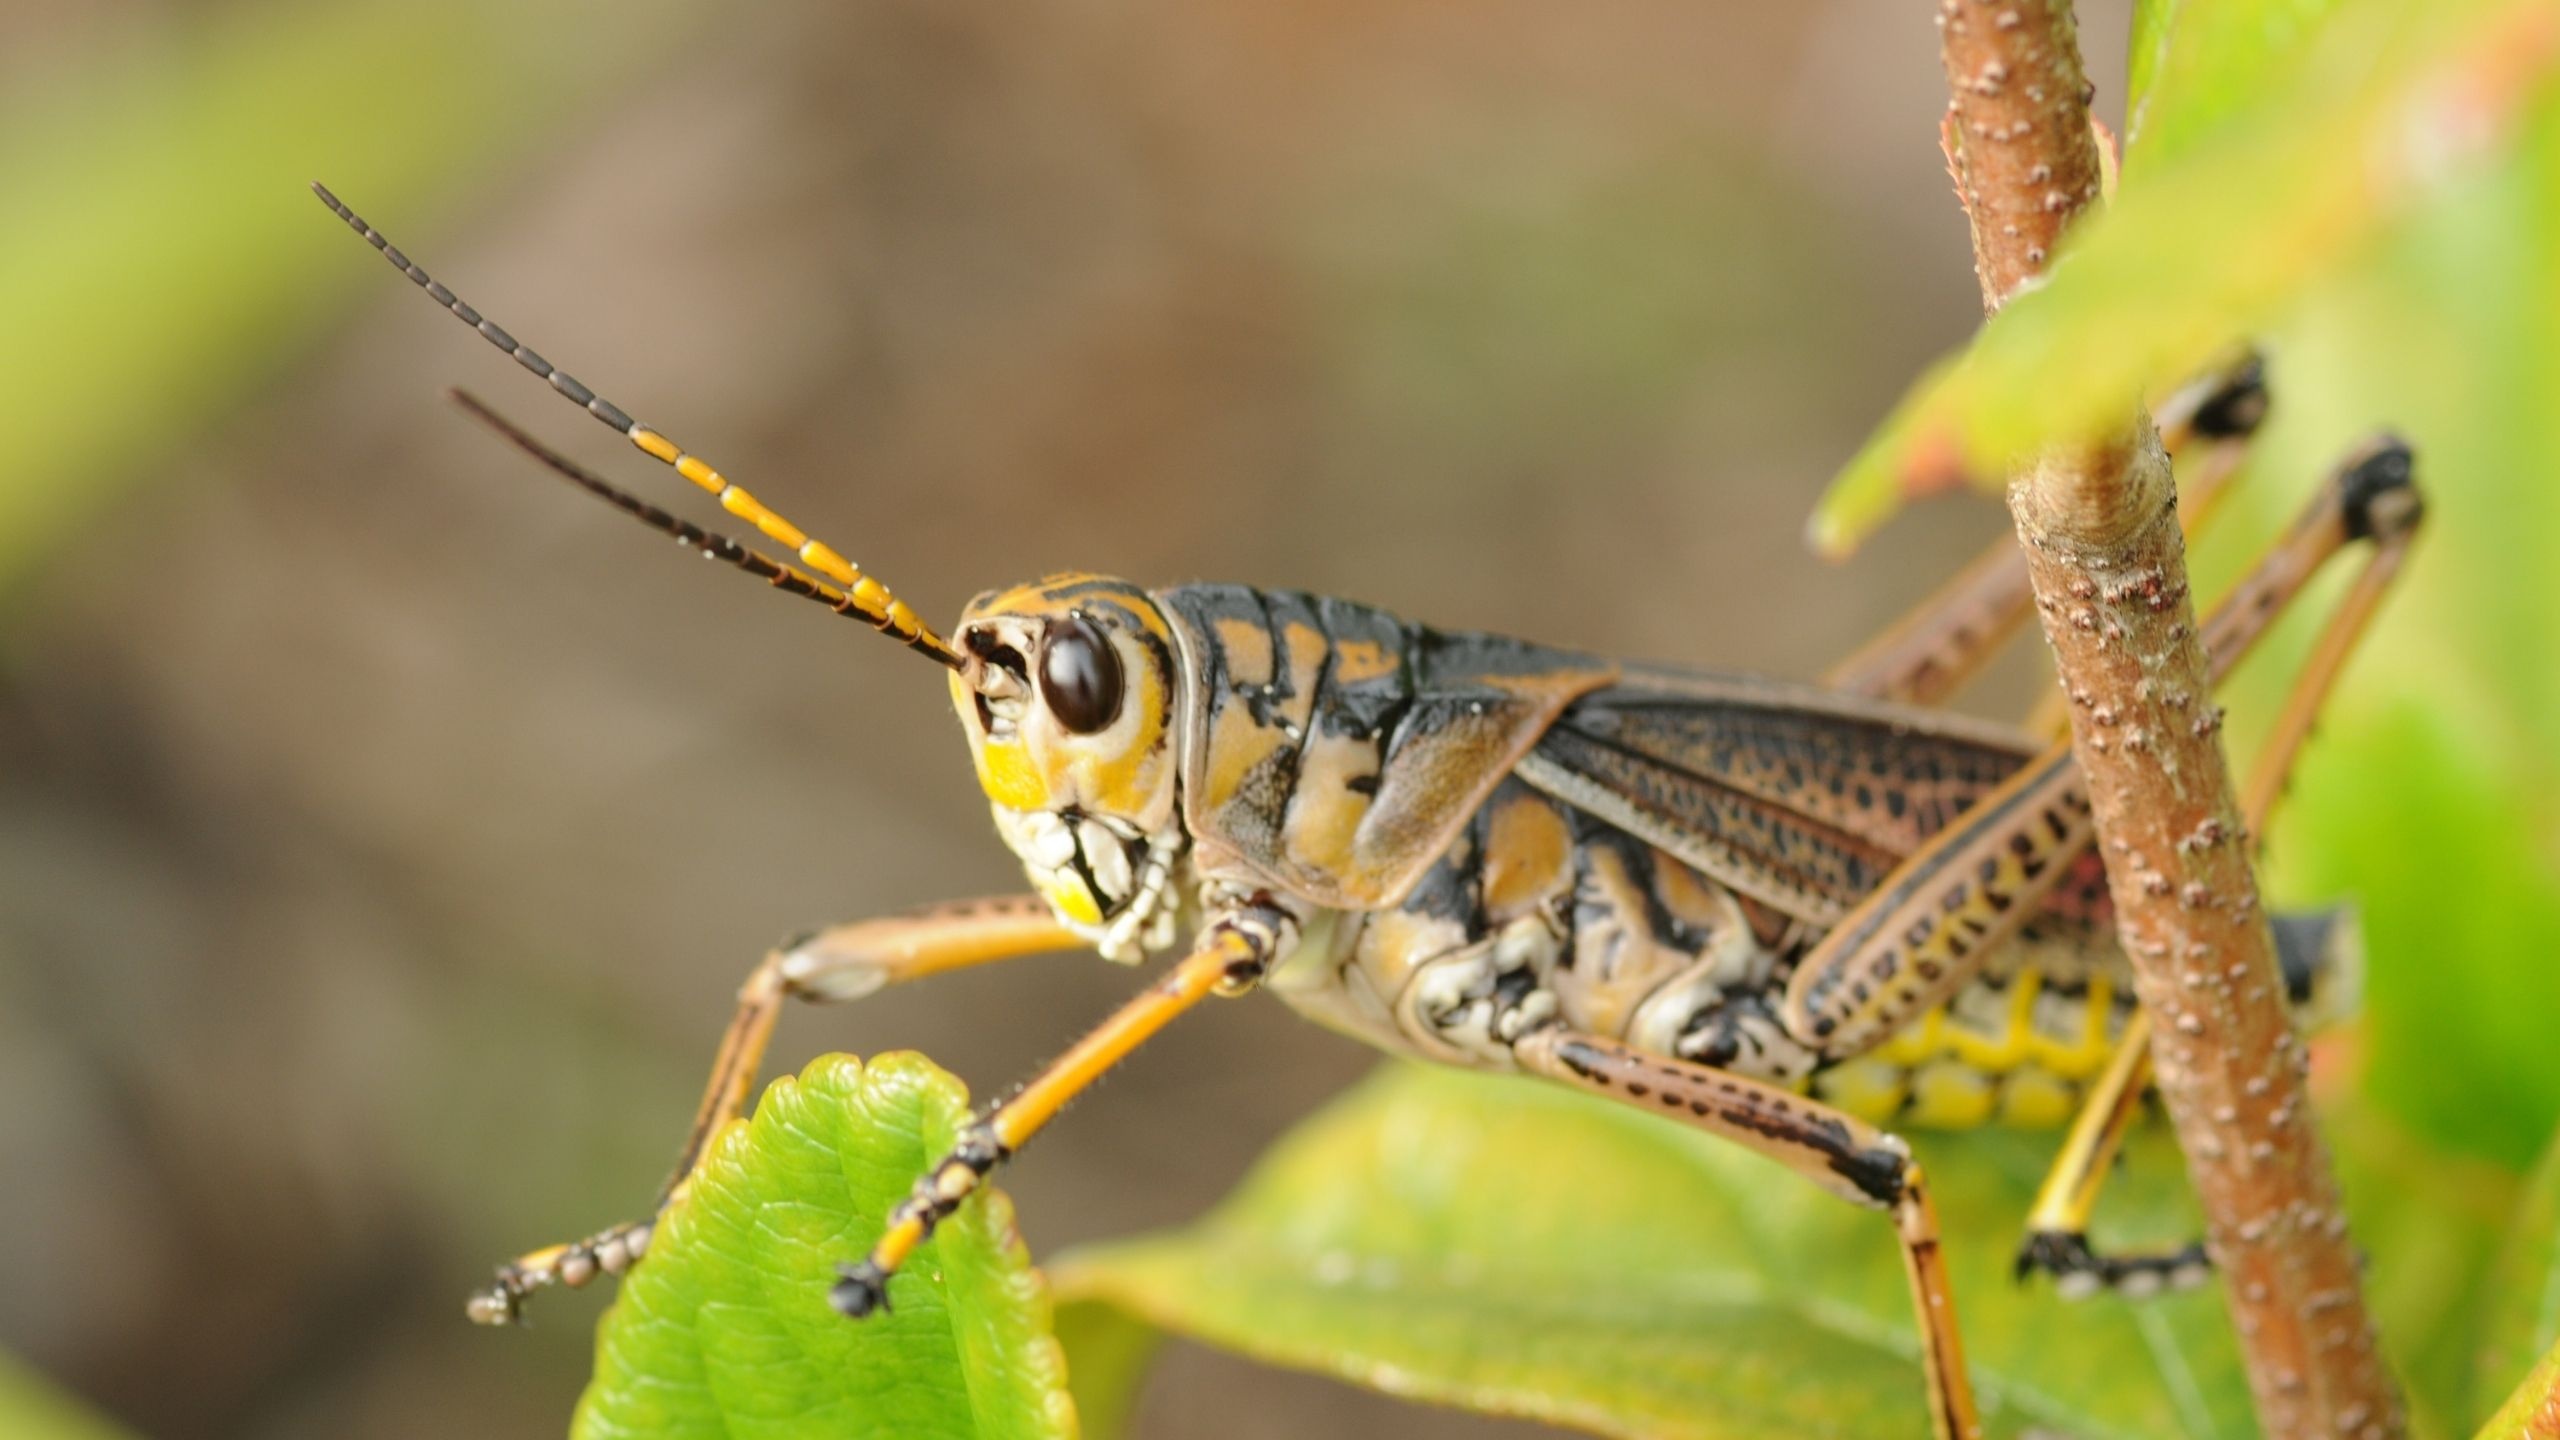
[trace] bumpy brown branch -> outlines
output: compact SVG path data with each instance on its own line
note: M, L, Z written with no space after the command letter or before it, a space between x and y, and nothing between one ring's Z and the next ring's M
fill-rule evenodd
M1942 0L1940 16L1942 53L1952 97L1943 138L1962 202L1972 226L1977 272L1988 310L1994 310L2042 273L2067 222L2100 196L2100 160L2089 122L2090 85L2083 72L2068 0L2004 0L2004 4Z
M2012 481L2010 503L2070 708L2075 752L2088 783L2117 911L2141 1001L2155 1018L2154 1068L2185 1153L2250 1372L2262 1428L2273 1437L2397 1436L2404 1428L2400 1399L2377 1351L2327 1154L2310 1120L2303 1048L2293 1034L2206 681L2167 458L2148 422L2137 415L2118 441L2049 455ZM1952 97L1945 133L1951 166L1971 224L1986 307L1994 310L2043 271L2064 226L2098 195L2098 161L2068 0L1941 0L1943 52Z

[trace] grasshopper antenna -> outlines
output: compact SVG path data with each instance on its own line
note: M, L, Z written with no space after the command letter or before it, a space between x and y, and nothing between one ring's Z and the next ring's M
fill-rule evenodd
M716 499L724 509L749 521L766 537L789 550L815 577L717 534L692 525L625 492L554 453L468 395L454 393L465 410L568 479L663 532L763 578L783 590L821 601L957 671L965 659L880 582L661 434L644 425L513 337L424 271L319 182L311 188L325 205L439 304L569 400Z
M765 580L777 589L827 606L835 611L887 630L873 615L865 611L848 592L715 531L695 525L612 484L543 444L468 392L457 388L447 391L447 397L470 416L565 479L707 558L727 563ZM932 646L908 639L910 646L955 669L962 668L958 655L935 640Z

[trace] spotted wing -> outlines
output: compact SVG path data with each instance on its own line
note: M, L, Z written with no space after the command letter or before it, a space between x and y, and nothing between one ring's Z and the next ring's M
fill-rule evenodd
M1580 698L1562 712L1517 767L1523 780L1628 831L1745 894L1818 926L1833 925L1929 836L2016 770L2031 752L2024 739L1995 726L1749 677L1632 669L1616 683Z

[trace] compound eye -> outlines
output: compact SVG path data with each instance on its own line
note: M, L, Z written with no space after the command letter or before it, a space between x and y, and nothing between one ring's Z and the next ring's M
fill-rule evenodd
M1050 625L1041 647L1039 666L1042 695L1051 713L1070 733L1093 734L1111 725L1121 705L1124 686L1120 660L1102 630L1080 613Z

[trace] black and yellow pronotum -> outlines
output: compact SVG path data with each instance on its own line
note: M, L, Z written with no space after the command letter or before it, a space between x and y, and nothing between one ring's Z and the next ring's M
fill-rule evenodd
M461 403L560 474L688 546L868 623L942 665L1000 836L1023 859L1035 894L926 909L828 930L778 949L749 978L662 1207L677 1197L710 1136L744 1110L781 1002L849 999L942 970L1080 946L1122 962L1177 957L1133 1000L980 1121L894 1212L871 1254L843 1267L831 1299L853 1318L888 1305L898 1267L982 1179L1123 1055L1204 998L1268 988L1305 1015L1385 1049L1456 1065L1524 1071L1730 1138L1893 1220L1916 1301L1934 1427L1951 1438L1978 1430L1927 1189L1905 1143L1879 1126L2060 1125L2085 1105L2021 1260L2079 1286L2154 1287L2202 1272L2202 1252L2102 1258L2082 1235L2096 1186L2144 1083L2135 1010L2068 750L1918 706L1961 681L2026 610L2022 570L2004 547L1817 688L1604 658L1500 637L1434 630L1348 600L1224 585L1149 588L1074 574L978 596L946 642L875 579L485 320L323 189L320 197L432 297L557 390L704 490L791 556L778 560L674 517L564 460L465 396ZM2386 442L2350 462L2209 626L2216 671L2227 670L2315 567L2351 541L2377 543L2260 768L2279 776L2416 526L2407 451ZM471 1307L475 1319L511 1321L530 1290L622 1270L646 1249L651 1219L510 1261ZM2227 474L2264 403L2253 366L2209 382L2160 417L2190 469ZM2319 919L2282 927L2296 997L2333 988L2345 926Z

